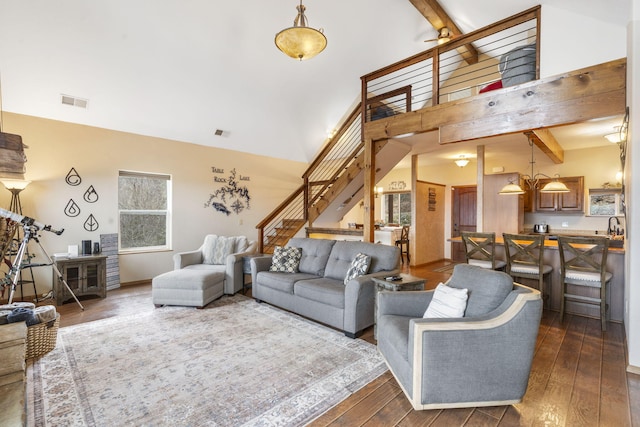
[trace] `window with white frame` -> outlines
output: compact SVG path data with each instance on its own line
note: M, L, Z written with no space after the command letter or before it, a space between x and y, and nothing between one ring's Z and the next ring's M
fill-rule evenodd
M171 248L171 236L170 232L171 216L171 176L166 174L125 171L119 171L118 186L119 234L119 252L145 252L157 250L166 250Z

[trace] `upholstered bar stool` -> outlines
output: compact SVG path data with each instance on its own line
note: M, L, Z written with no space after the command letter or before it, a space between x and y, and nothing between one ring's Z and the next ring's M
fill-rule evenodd
M550 278L553 270L552 266L544 264L544 235L537 235L515 234L503 233L505 252L507 264L505 272L515 279L518 278L533 279L538 281L538 288L544 301L546 295L544 290L545 284L545 277Z
M598 305L600 310L601 330L606 331L607 292L606 288L614 275L606 270L606 266L609 243L609 239L605 237L570 237L558 236L558 247L560 255L562 295L560 314L562 320L565 312L566 302L570 301L580 305ZM599 296L587 295L589 291L584 288L598 289Z
M495 252L495 232L474 232L462 231L461 234L465 251L466 259L467 264L474 265L488 269L499 270L503 270L506 265L506 261L496 259Z

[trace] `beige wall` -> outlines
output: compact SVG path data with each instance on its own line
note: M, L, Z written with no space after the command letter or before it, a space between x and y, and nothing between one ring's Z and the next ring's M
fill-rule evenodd
M415 209L416 217L412 225L413 226L411 244L411 265L421 265L440 260L444 258L444 224L445 202L445 185L421 181L417 181L416 195L415 199L416 203ZM433 191L433 199L430 204L429 191Z
M23 213L55 228L66 229L60 237L47 232L41 232L41 241L48 254L66 252L69 244L80 244L81 240L99 241L99 234L118 233L117 182L118 170L128 170L171 174L173 187L172 251L123 255L119 256L121 283L149 279L172 268L173 253L199 248L206 233L225 235L244 235L257 239L256 224L301 184L301 176L307 164L203 146L20 115L4 112L4 132L20 134L28 147L25 179L34 181L21 193ZM251 200L250 209L227 216L204 206L212 192L221 185L213 183L212 167L224 169L224 173L216 176L226 177L231 169L251 179L241 183L249 189ZM36 281L39 293L51 289L51 267L37 268ZM72 218L64 215L64 208L72 197L83 210L78 217ZM90 212L95 216L100 225L96 232L86 232L82 224ZM65 183L65 177L73 166L83 180L79 186L73 187ZM100 199L94 204L84 202L81 195L92 184ZM0 190L0 207L9 207L10 192ZM29 249L40 257L40 249L32 241Z

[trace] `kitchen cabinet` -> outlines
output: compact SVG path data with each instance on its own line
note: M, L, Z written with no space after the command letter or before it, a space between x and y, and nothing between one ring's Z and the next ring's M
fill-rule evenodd
M96 295L103 298L106 297L106 262L107 256L101 255L84 256L65 258L56 258L54 262L57 268L69 287L77 297L88 295ZM65 286L54 271L53 286L54 295L57 305L61 305L65 302L73 298Z
M555 179L540 179L538 186L535 191L535 212L541 212L584 213L584 176L577 177L563 177L559 179L562 182L569 188L570 192L566 193L543 193L539 191L548 183Z

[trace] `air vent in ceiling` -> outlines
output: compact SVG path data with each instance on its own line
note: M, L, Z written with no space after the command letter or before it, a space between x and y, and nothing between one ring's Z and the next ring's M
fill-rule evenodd
M82 108L87 108L88 103L87 99L78 98L73 96L61 94L61 100L62 104Z
M217 136L222 136L224 132L224 131L220 129L216 129L214 133Z

